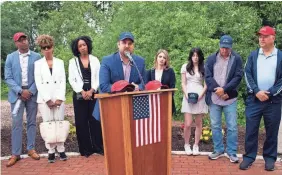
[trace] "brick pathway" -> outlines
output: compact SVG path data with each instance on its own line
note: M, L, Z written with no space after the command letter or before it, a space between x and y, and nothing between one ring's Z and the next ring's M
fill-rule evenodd
M101 175L105 174L104 163L104 157L99 155L93 155L88 158L83 157L79 156L70 157L69 161L63 162L58 160L53 164L47 163L47 158L41 158L41 160L37 161L28 158L20 160L17 164L10 168L6 168L7 160L1 160L1 175L13 175L26 174L45 175L49 174L56 175L64 175L62 174L71 175L73 174L78 175ZM223 157L212 161L208 160L207 156L194 156L176 155L172 155L172 174L175 175L199 174L208 175L264 175L262 174L271 175L282 175L282 162L276 162L276 171L268 172L264 170L264 160L257 160L250 169L246 171L242 171L238 169L239 164L230 163L228 159Z

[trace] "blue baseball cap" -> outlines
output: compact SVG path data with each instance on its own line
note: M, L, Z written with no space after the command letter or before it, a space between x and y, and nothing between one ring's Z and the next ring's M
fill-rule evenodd
M233 40L231 36L229 35L225 35L221 37L220 40L220 48L232 48Z
M128 32L122 32L119 37L119 40L129 39L133 41L131 42L134 42L134 37L132 33Z

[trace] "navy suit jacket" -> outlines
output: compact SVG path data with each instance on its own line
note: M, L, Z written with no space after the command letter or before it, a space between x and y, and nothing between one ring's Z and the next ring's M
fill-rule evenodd
M111 92L111 88L114 83L120 80L124 80L124 74L123 70L122 63L119 52L116 52L116 53L106 56L102 59L101 65L99 73L99 81L100 93L107 93ZM137 66L138 70L139 70L145 84L146 80L146 77L145 60L141 57L133 54L132 57ZM138 74L136 67L132 65L130 74L129 83L133 83L138 84L140 90L144 90L144 86L141 81ZM93 116L94 116L96 120L100 120L99 106L98 99L97 101L93 112Z
M175 74L174 70L171 68L167 68L169 69L164 69L163 72L161 80L161 82L163 85L167 85L170 88L175 88L176 81ZM155 80L155 69L151 69L147 71L147 75L146 80L147 80L146 84L147 83L150 81ZM173 102L172 100L172 113L175 113L176 111L175 103L174 102L174 98L172 98Z
M19 51L16 51L8 55L5 64L5 81L9 87L8 100L11 103L15 103L18 98L18 93L22 91L22 80L21 67L19 57ZM41 58L40 54L30 51L30 54L28 60L28 90L33 94L31 98L32 101L36 102L37 96L37 89L35 84L34 75L34 62L40 59Z

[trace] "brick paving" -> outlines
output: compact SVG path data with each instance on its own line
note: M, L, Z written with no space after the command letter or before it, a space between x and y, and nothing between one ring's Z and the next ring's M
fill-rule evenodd
M27 158L20 160L17 164L12 167L7 168L6 166L7 160L1 160L1 175L17 175L21 174L28 175L71 175L73 174L78 175L101 175L105 174L104 161L104 157L99 155L93 155L88 158L83 157L79 156L73 156L65 162L57 160L56 162L52 164L48 163L46 157L42 158L38 161L32 160L31 158ZM282 162L276 162L276 170L272 172L268 172L264 170L264 160L257 160L249 170L243 171L238 169L239 164L230 163L228 159L224 157L222 157L217 160L210 160L205 156L196 156L176 155L172 155L172 175L194 175L198 174L205 175L251 175L282 175Z

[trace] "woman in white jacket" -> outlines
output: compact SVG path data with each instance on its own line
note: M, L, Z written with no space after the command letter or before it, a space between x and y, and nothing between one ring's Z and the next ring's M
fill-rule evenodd
M40 35L37 39L37 44L41 47L41 51L44 56L43 58L35 62L35 70L34 74L35 78L35 82L38 90L38 96L37 98L38 108L42 116L44 122L56 120L64 120L64 106L66 86L66 81L64 65L63 61L53 56L54 46L54 40L51 36L47 35ZM67 155L66 157L64 143L53 143L51 144L45 143L45 145L48 150L48 163L55 163L55 147L59 153L60 160L67 160Z
M94 153L103 154L103 147L101 126L100 122L95 119L92 115L95 105L96 101L93 97L95 93L98 93L99 81L99 75L100 63L97 57L91 55L92 49L92 41L90 37L86 36L82 36L77 38L72 42L71 47L74 56L69 62L69 76L68 80L73 90L73 101L75 117L75 122L77 139L78 141L79 151L82 156L88 157Z

